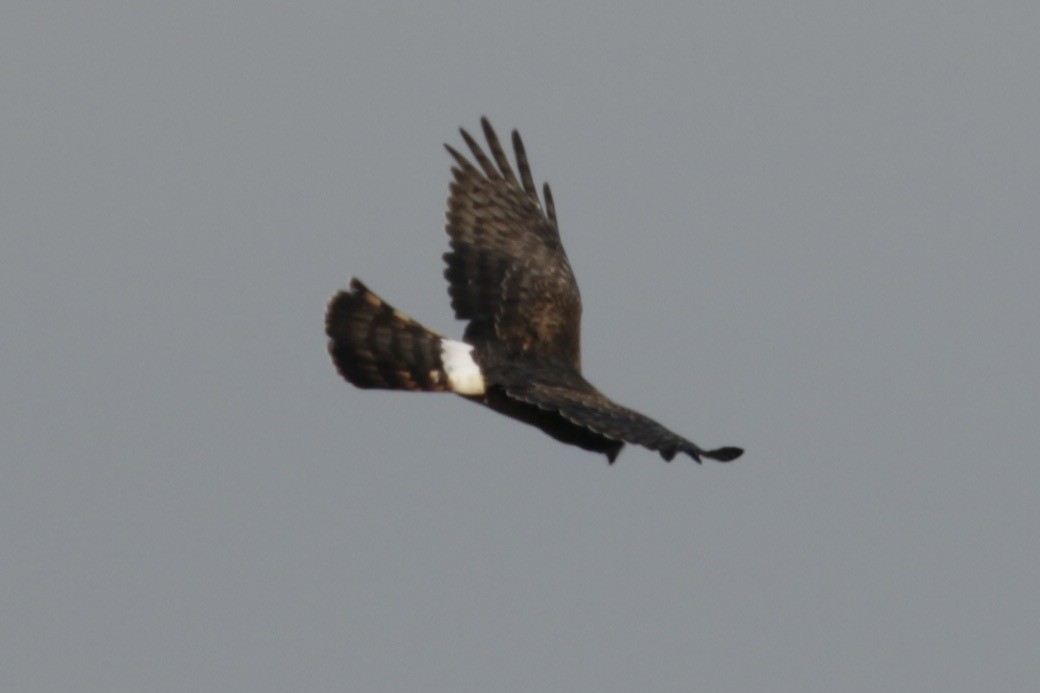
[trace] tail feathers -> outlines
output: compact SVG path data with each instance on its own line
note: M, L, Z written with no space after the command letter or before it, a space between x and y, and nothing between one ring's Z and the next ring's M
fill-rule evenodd
M329 304L326 316L326 333L329 337L328 350L339 373L358 388L440 392L456 391L462 394L480 394L484 389L479 367L473 359L470 345L443 338L386 303L357 279L352 279L350 292L341 292L335 295Z

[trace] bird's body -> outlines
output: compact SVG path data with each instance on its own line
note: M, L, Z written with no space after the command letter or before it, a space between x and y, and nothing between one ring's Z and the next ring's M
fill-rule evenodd
M581 372L580 345L581 296L559 237L554 204L548 184L543 187L544 210L535 187L521 139L515 130L512 138L520 179L513 171L495 133L486 119L481 121L493 161L465 130L460 131L478 165L445 144L456 163L447 212L451 251L445 254L449 292L457 318L468 321L462 342L441 337L390 306L354 278L350 292L339 292L330 302L326 318L329 351L340 374L360 388L453 392L538 428L558 440L606 455L612 463L626 442L656 450L668 461L681 451L700 461L701 456L728 462L744 452L732 447L706 451L641 414L613 403L585 380Z

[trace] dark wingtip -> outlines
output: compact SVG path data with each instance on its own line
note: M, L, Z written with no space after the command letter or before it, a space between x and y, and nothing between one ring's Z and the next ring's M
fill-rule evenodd
M722 462L728 462L739 458L744 452L743 448L735 447L725 447L714 450L708 451L700 453L704 456Z

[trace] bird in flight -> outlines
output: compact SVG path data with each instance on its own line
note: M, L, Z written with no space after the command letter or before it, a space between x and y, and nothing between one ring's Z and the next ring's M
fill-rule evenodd
M461 341L439 336L385 302L354 277L348 291L336 293L329 304L325 320L329 352L340 375L359 388L436 392L451 392L536 427L562 442L605 455L612 464L626 442L657 451L668 462L681 452L700 462L702 457L728 463L744 453L738 446L705 450L648 417L614 403L582 377L580 353L580 322L582 306L578 287L560 239L553 199L547 183L540 201L519 133L513 130L512 141L519 179L487 118L480 120L491 158L467 131L459 130L474 160L445 144L454 161L446 224L451 250L444 255L451 302L457 319L469 321Z

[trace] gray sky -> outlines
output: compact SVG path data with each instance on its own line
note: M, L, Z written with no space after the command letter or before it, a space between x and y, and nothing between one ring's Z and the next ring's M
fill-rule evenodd
M720 691L1037 690L1040 686L1040 558L1038 552L1040 337L1040 6L1035 3L534 3L492 9L484 3L13 3L0 9L0 321L0 689L7 691L577 691ZM324 303L354 275L432 329L458 336L441 272L449 158L440 146L482 116L524 135L536 179L552 181L565 243L585 298L585 374L605 392L705 446L740 444L749 452L733 465L666 463L643 449L627 448L615 465L454 397L358 391L337 378L323 346Z

